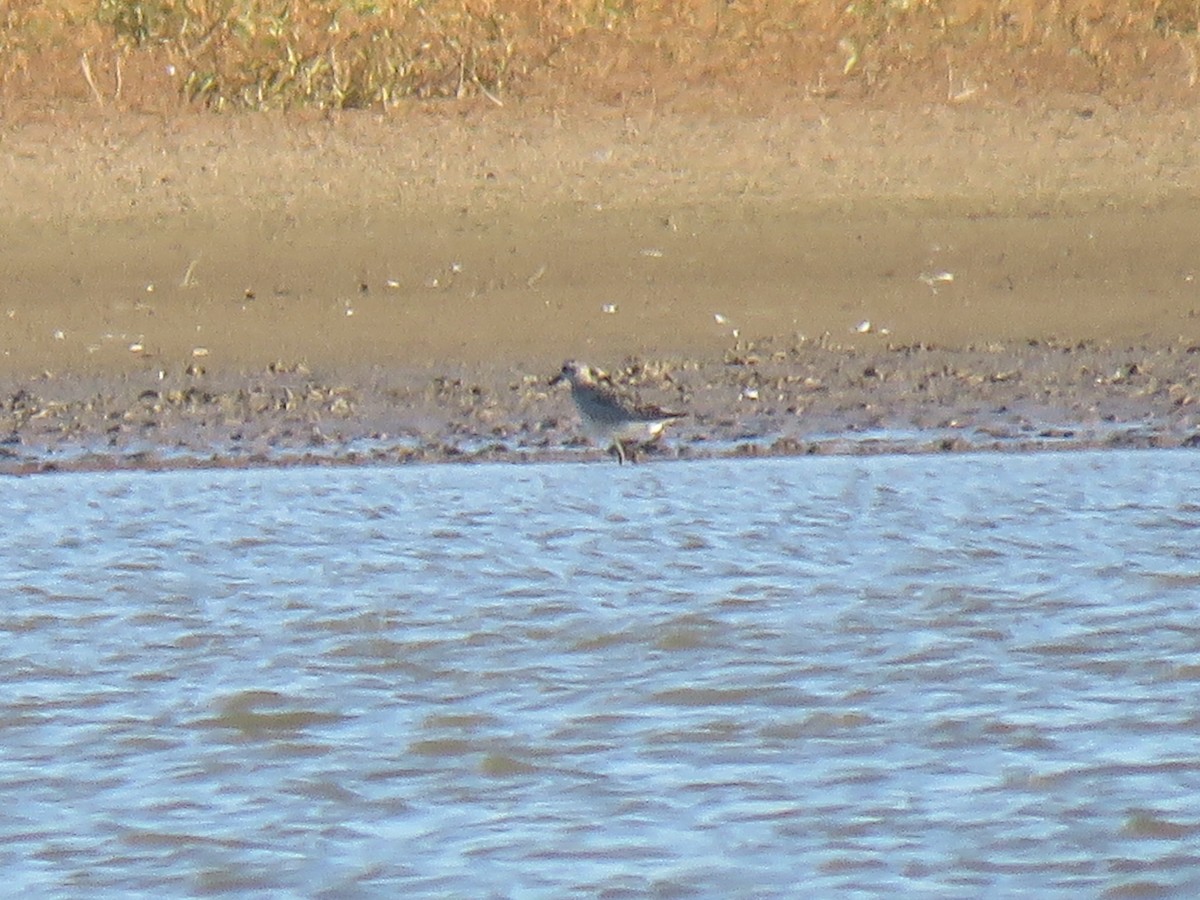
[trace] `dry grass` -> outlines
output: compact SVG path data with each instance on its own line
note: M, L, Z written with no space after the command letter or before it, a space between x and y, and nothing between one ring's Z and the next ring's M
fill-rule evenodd
M742 93L782 89L860 97L902 90L954 101L986 88L1006 92L1065 87L1128 96L1151 91L1187 100L1196 86L1200 0L687 0L156 0L10 0L0 13L0 88L7 103L91 99L94 103L158 108L182 103L215 108L385 108L407 98L487 97L494 103L547 91L604 99L718 83Z

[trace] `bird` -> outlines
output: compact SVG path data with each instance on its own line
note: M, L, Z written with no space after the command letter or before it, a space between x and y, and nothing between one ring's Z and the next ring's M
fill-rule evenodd
M652 442L660 436L665 426L685 415L677 412L669 412L655 406L636 405L618 395L609 377L601 371L583 363L568 359L563 365L560 373L550 380L551 386L567 381L570 385L572 398L579 413L584 432L591 440L614 452L620 465L627 461L636 462L636 447Z

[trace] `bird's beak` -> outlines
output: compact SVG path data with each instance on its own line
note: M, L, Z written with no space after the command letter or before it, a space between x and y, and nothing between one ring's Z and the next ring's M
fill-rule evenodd
M548 381L549 386L555 386L561 383L567 378L561 371Z

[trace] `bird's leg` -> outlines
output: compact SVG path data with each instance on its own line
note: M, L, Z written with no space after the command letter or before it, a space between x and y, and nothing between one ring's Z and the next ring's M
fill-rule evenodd
M621 441L618 439L614 441L613 448L615 451L619 464L624 464L627 458L624 447Z

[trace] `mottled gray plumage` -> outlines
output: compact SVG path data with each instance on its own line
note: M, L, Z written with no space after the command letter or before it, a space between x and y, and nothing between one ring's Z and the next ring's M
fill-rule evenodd
M565 381L570 384L572 398L579 413L584 432L595 443L614 450L620 463L633 458L635 447L657 439L666 425L685 414L665 411L656 407L635 405L621 397L613 388L607 376L588 365L568 360L551 383L555 384Z

